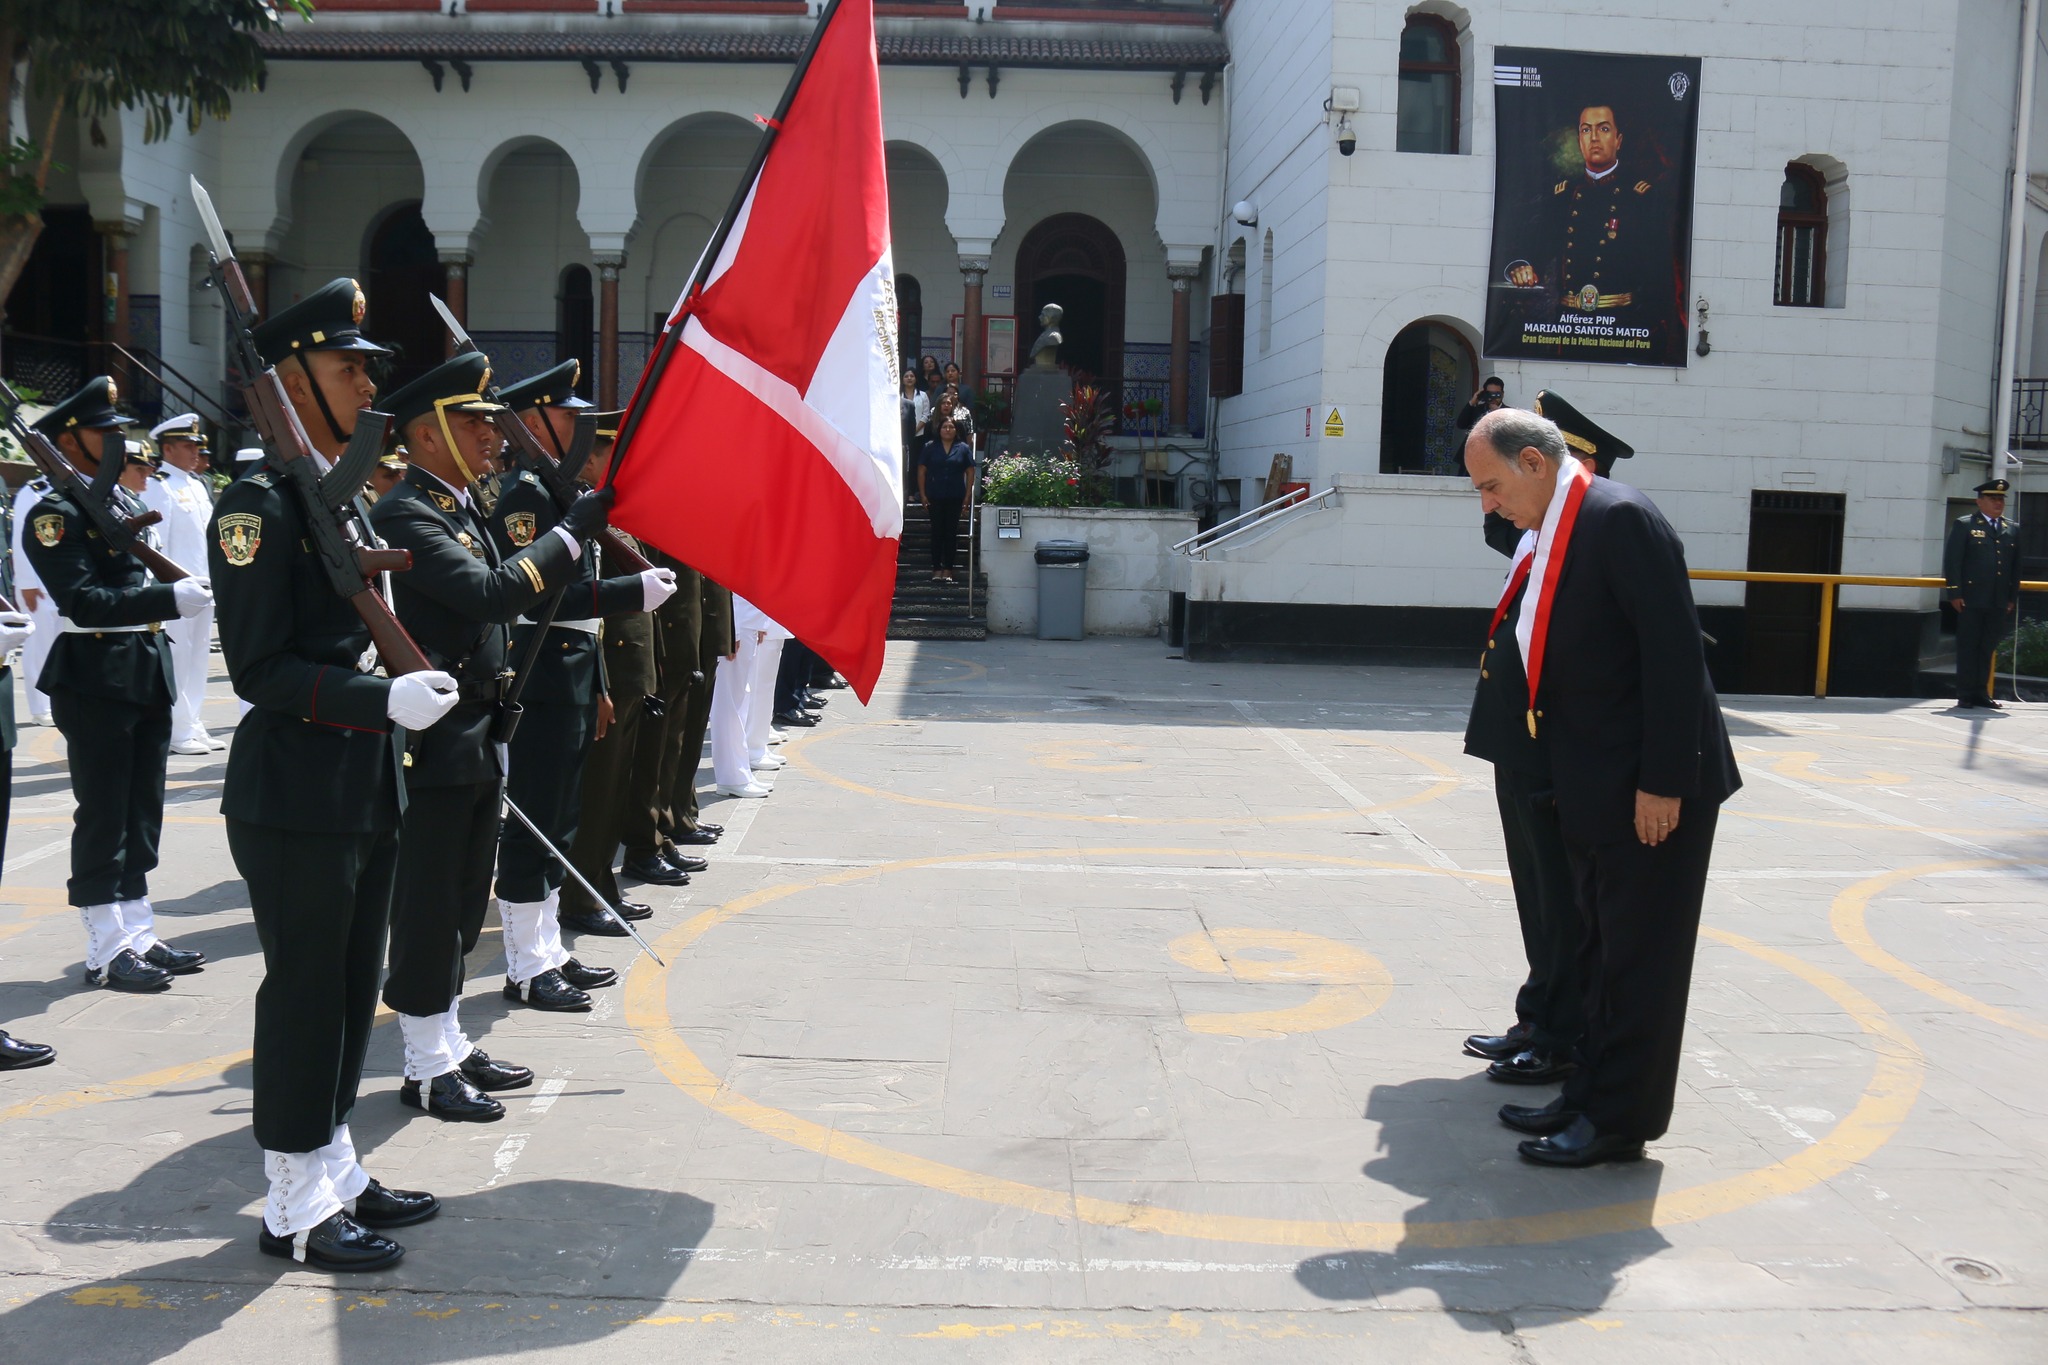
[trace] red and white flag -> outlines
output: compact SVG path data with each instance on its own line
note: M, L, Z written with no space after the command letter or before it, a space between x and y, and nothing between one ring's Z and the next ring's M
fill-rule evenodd
M650 365L625 420L612 521L748 599L840 670L865 702L881 669L903 519L895 298L872 0L846 0L832 9L758 173L701 288L680 299L664 334L667 362Z

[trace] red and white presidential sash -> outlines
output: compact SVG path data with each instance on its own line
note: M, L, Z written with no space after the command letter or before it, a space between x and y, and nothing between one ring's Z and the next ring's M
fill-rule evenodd
M1554 596L1580 507L1594 476L1587 466L1567 455L1559 471L1560 496L1553 497L1535 541L1533 555L1518 564L1495 616L1497 623L1520 580L1527 578L1537 586L1533 597L1525 599L1514 628L1525 666L1529 698L1527 725L1530 736L1536 736L1539 716L1536 703L1545 656Z

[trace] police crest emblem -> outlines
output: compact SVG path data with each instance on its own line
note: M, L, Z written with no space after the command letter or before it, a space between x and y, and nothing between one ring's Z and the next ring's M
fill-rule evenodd
M1597 312L1598 292L1596 285L1586 284L1579 292L1578 299L1581 311L1588 312Z
M531 512L514 512L506 515L505 524L507 537L516 546L523 548L533 544L537 531L537 517Z
M228 564L235 567L243 567L252 563L261 543L262 517L247 513L233 513L220 516L216 524L219 545Z
M61 514L51 513L34 518L32 525L37 542L47 548L56 546L62 539L64 532L64 519Z
M430 490L430 495L436 506L444 513L453 513L458 505L456 498L449 494L436 490Z

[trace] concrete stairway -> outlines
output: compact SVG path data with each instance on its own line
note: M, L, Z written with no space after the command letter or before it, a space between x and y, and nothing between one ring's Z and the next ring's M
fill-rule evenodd
M956 572L960 581L951 584L932 581L930 571L930 524L924 508L918 505L908 509L899 554L897 581L888 636L891 640L983 640L987 638L986 609L987 582L985 576L977 574L972 611L968 606L968 591L965 579L968 559L966 533L963 525Z

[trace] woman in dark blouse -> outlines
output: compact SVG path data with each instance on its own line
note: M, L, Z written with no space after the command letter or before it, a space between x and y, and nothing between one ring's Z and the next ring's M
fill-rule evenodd
M953 583L960 519L974 465L973 449L958 437L957 424L949 418L940 423L938 437L927 443L919 470L919 494L929 514L933 579Z

